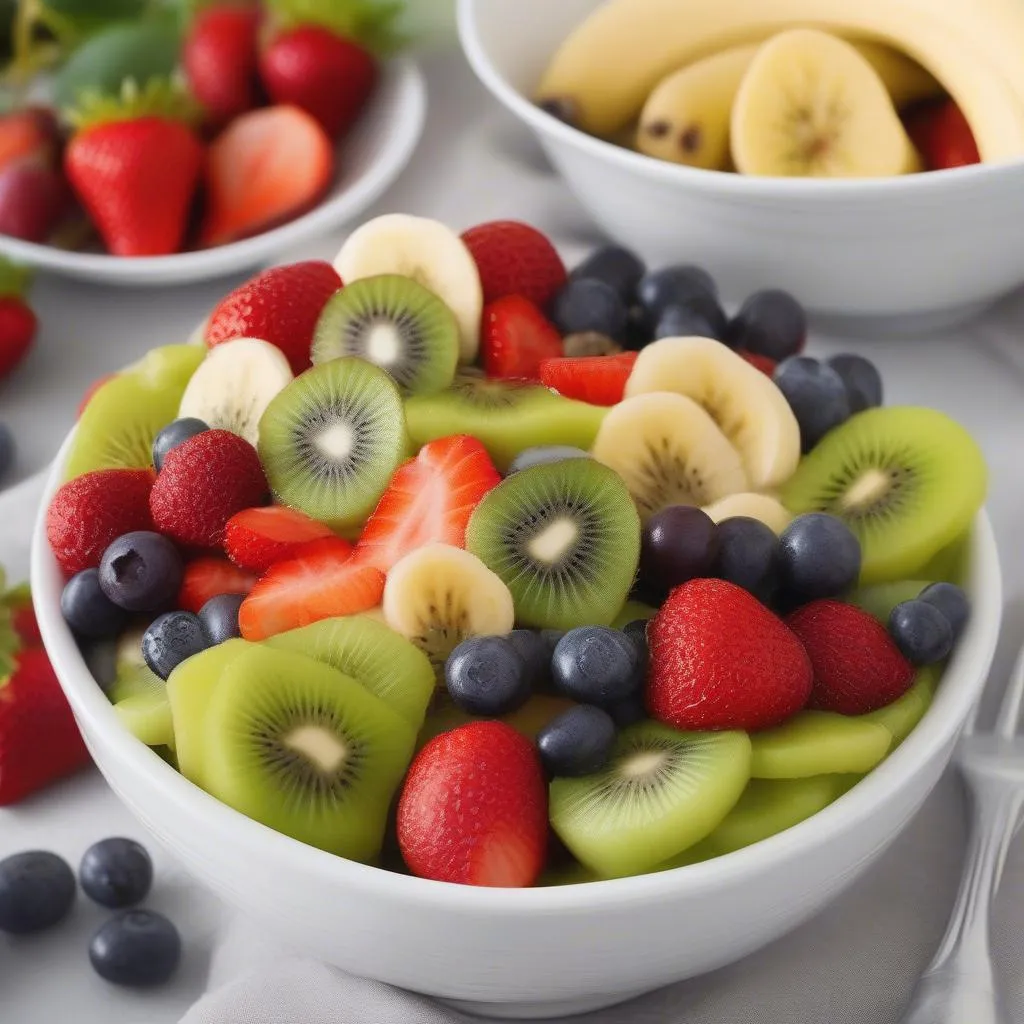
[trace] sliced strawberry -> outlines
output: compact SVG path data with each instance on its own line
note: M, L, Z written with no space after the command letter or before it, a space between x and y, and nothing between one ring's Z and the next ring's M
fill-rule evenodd
M750 352L745 350L741 350L737 352L744 360L771 378L777 366L777 362L769 357L758 353Z
M248 509L238 513L228 521L225 532L225 550L232 561L242 568L258 573L264 572L273 564L291 558L302 545L314 540L335 537L330 528L300 511L284 506L268 506ZM351 547L346 540L342 542L351 553Z
M417 456L400 466L365 526L355 550L358 560L386 572L400 559L414 549L433 542L463 547L469 518L485 494L500 483L501 477L483 445L472 436L456 435L427 443Z
M383 596L385 577L378 569L347 556L332 538L311 542L306 550L297 557L274 565L256 585L241 606L239 614L240 628L243 638L255 641L327 618L356 614L376 606Z
M483 366L488 376L492 378L538 380L540 363L546 359L562 357L563 351L562 339L558 331L546 318L536 305L522 296L514 295L502 298L486 306L483 312L481 345Z
M221 556L202 556L187 564L178 598L178 608L197 613L210 598L224 594L249 594L256 581L255 575L244 571Z
M540 379L548 387L567 397L602 406L615 405L623 399L625 386L638 356L637 352L625 352L620 354L591 357L549 359L540 364Z

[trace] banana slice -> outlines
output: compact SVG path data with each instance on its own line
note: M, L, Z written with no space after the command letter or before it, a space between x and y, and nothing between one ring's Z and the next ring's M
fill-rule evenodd
M746 517L755 519L765 524L777 535L781 534L792 520L793 516L779 501L768 495L750 492L731 495L703 509L706 514L717 523L729 518Z
M731 115L731 150L737 171L747 175L843 178L881 177L909 173L920 168L919 160L881 78L868 61L850 44L825 32L812 29L794 29L780 33L759 48L737 92Z
M389 214L370 220L350 235L334 261L335 268L345 283L382 274L396 274L412 278L442 299L454 313L460 327L460 354L462 363L472 363L477 353L483 300L481 283L474 259L460 238L446 225L431 219L401 214Z
M514 628L514 612L512 595L502 580L477 557L461 548L435 543L416 549L397 562L388 573L382 605L385 622L393 630L410 640L425 652L440 675L452 650L467 637L481 635L504 635Z
M733 487L730 492L768 489L786 481L795 470L800 458L800 430L794 415L783 395L770 379L720 342L702 337L660 339L642 350L628 379L625 391L627 397L658 391L668 391L687 396L703 406L741 456L751 487Z
M193 375L183 395L178 416L198 418L212 428L228 430L239 435L254 445L258 444L260 419L271 400L294 379L287 359L276 346L259 339L243 338L217 345L207 355Z
M708 505L732 494L749 490L749 484L739 455L709 415L693 400L682 395L666 392L653 392L628 398L613 407L605 417L591 451L592 457L617 472L624 481L634 499L643 522L662 508L672 505Z

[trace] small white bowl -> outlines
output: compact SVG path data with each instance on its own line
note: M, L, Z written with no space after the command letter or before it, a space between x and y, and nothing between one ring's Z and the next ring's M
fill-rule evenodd
M654 159L579 132L538 108L529 98L559 45L603 0L457 0L461 43L476 74L493 95L530 129L575 194L604 232L654 264L684 261L701 262L717 277L726 301L737 302L761 287L785 287L826 323L861 333L888 331L915 333L965 320L1024 282L1024 161L873 180L814 180L752 177L691 168Z
M339 171L328 195L311 211L281 226L247 239L214 248L160 257L124 257L68 251L0 235L0 252L16 261L61 276L114 286L145 286L180 285L235 274L273 261L279 253L352 222L387 190L409 162L422 135L426 116L427 88L418 64L406 57L386 64L373 98L351 134L339 144Z
M1002 607L999 563L990 523L984 512L977 518L967 589L974 605L971 620L945 673L936 698L921 723L890 757L838 801L808 820L761 843L705 863L634 878L529 890L475 888L419 879L347 861L302 844L246 818L195 787L125 729L89 671L59 610L63 579L46 540L45 510L60 482L70 438L53 464L34 531L31 574L36 612L46 647L93 757L110 785L146 828L198 878L249 917L266 937L354 973L443 999L469 1011L504 1018L558 1017L610 1005L661 986L722 967L773 941L814 915L853 882L889 845L922 804L944 771L965 718L981 693L996 646Z

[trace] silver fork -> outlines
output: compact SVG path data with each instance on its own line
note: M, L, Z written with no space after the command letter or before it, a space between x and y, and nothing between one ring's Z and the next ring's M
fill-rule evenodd
M1013 1024L995 978L990 949L990 909L1024 807L1024 655L1022 647L1005 692L993 733L976 732L979 705L974 708L957 748L957 762L968 787L972 812L969 844L960 887L947 930L936 955L919 980L901 1024Z

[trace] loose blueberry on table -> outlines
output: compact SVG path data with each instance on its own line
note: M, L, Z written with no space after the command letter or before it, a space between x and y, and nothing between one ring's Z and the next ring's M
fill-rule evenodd
M550 882L549 828L590 879L655 871L721 855L787 828L838 797L906 738L925 713L970 613L959 563L986 492L986 465L970 435L939 411L883 406L879 372L859 355L820 361L805 352L806 319L796 298L773 289L753 294L730 321L710 273L691 263L651 268L617 245L593 253L570 273L540 231L515 221L479 225L460 237L436 221L392 214L355 230L332 265L312 262L257 276L214 310L202 346L167 346L99 387L85 405L47 521L53 556L66 574L64 615L95 664L113 660L104 687L124 725L202 789L261 823L339 856L377 865L386 829L396 833L406 872L461 884L523 886ZM147 935L168 962L173 949L159 921L127 917L116 928ZM702 334L665 335L670 321ZM122 941L106 935L96 957Z

